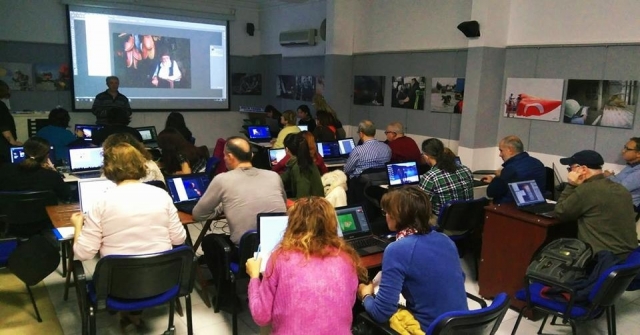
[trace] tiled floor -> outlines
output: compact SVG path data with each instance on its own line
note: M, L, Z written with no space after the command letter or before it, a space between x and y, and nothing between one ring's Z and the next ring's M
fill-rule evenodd
M59 319L66 335L80 334L80 323L75 291L71 290L68 302L63 301L63 290L64 280L59 269L44 280ZM232 333L230 315L224 312L214 313L212 309L207 307L196 292L192 296L194 334L209 334L224 335ZM618 334L640 334L640 291L625 292L616 306ZM168 306L145 310L143 316L146 326L145 334L161 334L166 330L168 319ZM103 312L98 314L98 334L120 334L118 323L118 316ZM253 321L245 304L243 311L239 316L239 334L260 334L259 328ZM600 319L579 325L577 334L606 334L606 319L602 316ZM509 309L497 334L510 334L517 318L517 313ZM518 334L536 334L541 321L533 322L523 318L518 330ZM571 334L570 326L555 326L545 325L544 334ZM176 329L176 334L187 334L186 317L181 317L176 314L174 321ZM467 292L477 295L478 291L478 284L468 276L465 285ZM194 239L199 232L200 225L189 225L191 235ZM477 303L470 301L468 306L473 309L479 308ZM462 261L466 273L471 273L467 264L470 262Z

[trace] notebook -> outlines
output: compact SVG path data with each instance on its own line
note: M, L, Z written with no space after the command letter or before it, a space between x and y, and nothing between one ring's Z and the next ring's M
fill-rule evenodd
M78 124L77 124L75 126L75 132L77 133L78 130L82 130L84 136L84 140L88 142L91 142L93 133L97 130L98 130L104 127L101 125Z
M247 128L248 134L250 141L257 142L257 143L262 142L268 142L272 139L271 134L269 127L270 126L263 125L265 126L248 126Z
M11 162L16 164L21 162L25 160L27 158L25 153L24 151L24 147L20 146L21 147L12 147L10 148L10 152ZM50 147L49 156L49 158L53 164L56 162L55 155L55 151L53 146Z
M115 183L105 178L98 178L94 179L84 179L78 181L78 193L81 212L84 214L88 213L96 202L110 189L116 187Z
M417 162L405 162L401 163L386 163L388 182L389 187L397 187L407 185L415 185L419 183L420 176L418 171Z
M69 148L69 161L71 174L79 178L93 178L100 177L103 164L103 149L100 147L96 147L92 148Z
M288 224L288 218L286 213L259 213L257 216L257 229L260 246L259 251L256 256L262 258L261 267L261 272L264 272L268 260L273 251L281 241Z
M530 213L547 217L553 217L553 212L556 204L551 203L547 203L538 186L534 180L529 180L510 183L508 185L517 206L521 210Z
M377 253L383 252L386 247L390 242L377 237L372 234L370 230L368 221L361 205L354 205L336 208L336 212L338 224L338 234L355 249L360 256L364 256Z
M304 131L308 131L308 125L298 125L298 129L299 128L301 132Z
M194 207L206 190L209 184L209 179L205 173L195 173L195 174L168 176L166 178L166 184L175 206L179 211L191 214Z
M139 133L142 138L144 144L148 147L157 147L157 135L155 126L147 126L143 127L137 127L135 128Z
M271 166L275 166L278 163L285 157L286 153L285 148L280 148L282 149L268 149L269 158L271 165Z

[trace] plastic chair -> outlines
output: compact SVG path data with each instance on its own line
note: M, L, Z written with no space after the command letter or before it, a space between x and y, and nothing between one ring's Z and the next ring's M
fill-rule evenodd
M481 308L475 310L453 311L445 313L439 316L431 323L426 331L427 335L454 334L495 334L499 327L509 307L509 299L507 293L499 293L488 308L485 301L473 295L467 293L467 298L479 303ZM399 333L390 327L388 322L384 323L377 323L365 312L358 315L356 323L358 330L353 334L364 334L368 330L373 330L369 334L375 334L394 335Z
M377 235L386 235L391 233L387 225L385 216L383 214L380 203L382 197L388 190L378 186L367 185L364 189L364 197L366 201L363 207L363 209L370 223L371 229L372 232Z
M0 192L0 215L4 216L3 220L5 224L3 233L22 238L27 238L40 232L45 229L52 227L47 213L45 207L59 204L55 194L49 191L15 191L13 192Z
M364 194L365 188L369 186L380 186L388 183L387 171L386 167L381 167L377 168L370 168L363 171L359 176L349 179L347 192L348 202L349 205L360 204L364 204L366 200Z
M219 164L221 160L217 157L213 156L209 158L208 158L206 166L205 172L210 181L211 180L212 180L215 175L217 165Z
M248 258L252 257L259 244L258 234L255 230L251 230L244 233L237 248L231 243L226 235L216 234L211 234L205 237L214 241L210 244L216 249L211 251L216 255L207 258L213 261L213 264L209 263L207 264L212 274L217 293L212 302L214 308L214 312L217 313L222 309L232 314L232 323L233 335L238 335L238 313L241 308L239 299L236 294L237 284L238 279L248 278L245 268L245 264ZM232 301L223 302L220 298L222 291L231 294L228 298ZM223 307L222 303L229 303ZM237 250L237 257L234 256Z
M625 291L640 271L640 252L632 252L624 263L611 267L602 273L590 292L586 303L576 303L574 290L570 286L549 282L531 275L525 277L526 287L516 292L516 298L527 303L521 310L511 335L516 333L524 311L528 309L537 309L547 313L537 334L541 333L549 315L553 315L552 326L557 317L563 317L563 323L570 323L574 335L576 334L576 322L587 321L598 317L605 311L607 320L608 335L616 335L615 304L618 299ZM542 291L547 286L561 289L569 295L569 301L560 301L544 297Z
M136 311L170 302L169 320L167 333L174 333L174 328L173 324L176 298L184 296L186 304L188 334L193 334L191 303L190 295L193 289L195 274L195 265L193 249L187 246L180 246L170 250L158 253L141 255L111 255L101 258L97 263L92 281L87 281L81 261L74 261L74 278L82 322L82 333L96 334L96 312L105 309L116 311Z
M455 200L448 202L441 208L437 223L440 230L459 231L465 231L462 234L449 236L456 244L458 248L460 257L463 257L466 250L471 249L474 255L474 259L475 279L478 280L478 260L480 256L481 244L481 232L484 221L484 207L490 203L486 197L467 201Z

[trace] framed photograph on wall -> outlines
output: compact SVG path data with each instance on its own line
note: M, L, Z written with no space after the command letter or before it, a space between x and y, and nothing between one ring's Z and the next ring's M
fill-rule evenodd
M560 79L532 78L508 78L504 98L503 116L511 118L522 118L535 120L554 121L559 121L562 101L564 81Z
M632 80L568 80L566 99L564 103L563 123L621 128L629 129L633 127L637 102L638 102L638 81Z
M231 78L231 91L233 95L262 95L262 75L258 73L232 73Z
M354 76L354 88L353 101L354 105L383 106L384 104L385 76Z
M278 75L276 79L276 96L280 98L287 99L294 99L296 92L296 76L290 75Z
M432 78L432 84L430 92L431 111L439 113L462 113L465 83L465 78Z
M420 110L424 110L424 98L426 87L426 81L425 77L411 76L392 76L392 87L391 106L397 108Z
M294 100L307 101L311 101L313 96L316 92L316 80L315 76L306 76L296 76L296 89L295 93Z
M69 66L66 64L34 64L34 71L35 89L39 91L56 91L69 90L70 80L70 75Z
M11 90L20 91L29 91L33 89L33 83L32 64L22 63L8 63L2 62L0 65L0 80L4 81L8 85Z

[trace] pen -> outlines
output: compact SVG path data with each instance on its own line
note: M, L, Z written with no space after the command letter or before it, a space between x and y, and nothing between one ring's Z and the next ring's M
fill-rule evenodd
M259 256L261 249L261 245L259 245L255 254L254 259L255 259L259 258Z

